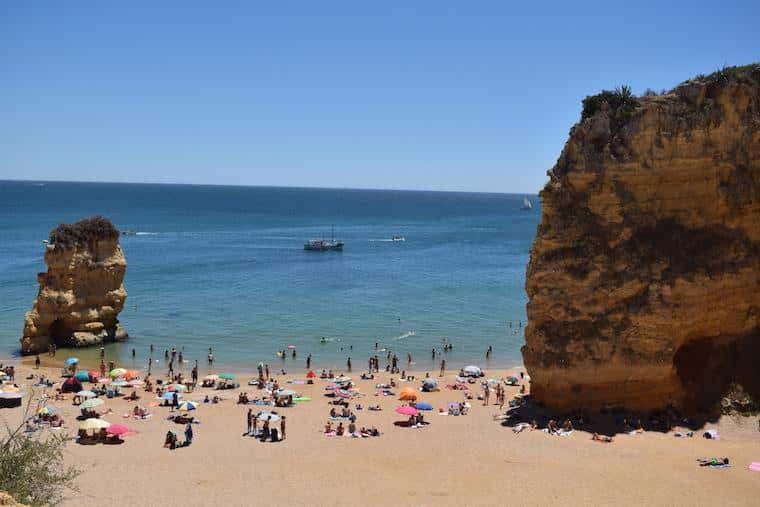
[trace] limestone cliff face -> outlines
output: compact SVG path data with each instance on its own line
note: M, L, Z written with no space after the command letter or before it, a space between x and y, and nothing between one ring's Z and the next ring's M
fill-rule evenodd
M529 299L524 362L532 377L532 391L537 400L558 409L626 406L635 409L654 409L670 404L689 409L706 409L730 380L740 381L757 394L760 381L760 65L729 69L684 83L667 94L635 98L623 93L601 95L584 100L584 118L575 125L542 193L543 215L531 253L526 283Z
M127 338L127 334L119 324L117 317L123 307L127 294L122 283L126 269L126 261L119 245L119 232L107 218L93 217L70 225L63 224L51 232L44 257L49 271L38 274L39 292L33 307L26 315L21 347L22 353L29 354L46 351L51 343L65 347L80 347L100 344L106 341L122 340Z

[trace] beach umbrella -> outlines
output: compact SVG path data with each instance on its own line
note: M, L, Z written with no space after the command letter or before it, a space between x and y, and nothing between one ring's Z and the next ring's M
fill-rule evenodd
M92 370L88 372L89 377L94 378L96 379L100 377L100 371Z
M5 399L20 399L24 397L26 393L20 392L9 392L5 391L5 392L0 391L0 398Z
M519 384L519 380L517 377L513 376L509 376L506 380L506 383L510 385L517 385Z
M2 389L5 392L18 392L20 389L17 387L13 385L4 385Z
M91 380L90 379L90 377L89 372L81 370L77 372L75 376L78 380L83 382Z
M126 435L132 433L131 429L124 425L118 424L111 424L105 429L108 434L117 436Z
M350 382L352 379L349 377L343 375L335 379L335 382L338 383L343 383Z
M405 405L396 408L396 412L402 415L412 416L416 416L419 413L417 409L411 406Z
M419 410L432 410L433 408L432 404L425 402L421 402L416 404L416 408Z
M352 393L350 391L339 389L337 389L334 391L337 396L341 398L347 399L352 397Z
M260 412L258 415L258 419L263 421L267 421L274 422L279 421L281 417L277 414L269 412Z
M45 407L40 408L38 412L39 415L50 415L56 412L57 409L54 407L45 406Z
M308 379L312 379L317 377L315 376L317 376L315 372L311 370L309 370L306 375L307 380Z
M127 372L127 370L123 368L116 368L112 370L111 370L109 374L112 378L114 378L123 377Z
M7 374L3 371L0 370L0 377L5 377Z
M176 391L177 392L181 392L187 389L186 388L185 386L180 384L171 384L166 387L166 391L172 392Z
M401 390L400 394L399 399L405 401L414 401L418 399L418 395L417 391L412 388L408 387Z
M139 371L135 370L128 370L124 375L124 376L127 380L131 380L136 379L140 375Z
M72 358L69 358L64 361L64 365L69 366L76 364L79 362L79 359L75 357L70 357Z
M72 376L64 381L61 388L62 392L77 392L82 390L82 384L77 378Z
M104 400L97 398L92 398L86 400L78 406L81 408L84 409L94 408L100 406L104 404Z
M230 380L231 381L236 379L235 375L228 373L223 373L219 375L219 378L226 380Z
M185 402L180 403L178 407L180 411L190 411L195 410L199 407L197 402L187 401L183 401Z
M422 386L428 389L433 389L437 387L438 385L438 380L433 378L426 378L422 380Z
M275 390L274 395L278 397L282 397L295 396L296 392L291 390L285 389L280 389L276 391Z
M79 424L79 429L84 430L98 430L107 428L111 425L108 422L98 418L89 418Z
M482 371L479 367L472 365L471 365L463 367L463 371L466 375L475 376L480 376L482 372Z
M215 375L215 374L213 375L208 375L203 378L203 380L215 381L219 379L220 378L219 375Z
M178 399L182 399L182 394L175 392L167 392L162 395L162 399L170 401L172 401L175 394L177 395Z
M95 393L89 390L83 390L76 393L78 397L79 396L87 399L96 397Z

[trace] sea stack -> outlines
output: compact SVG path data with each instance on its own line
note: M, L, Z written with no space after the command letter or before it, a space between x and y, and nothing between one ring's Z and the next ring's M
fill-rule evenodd
M49 271L38 274L39 291L32 310L26 313L21 348L23 354L32 354L47 351L50 344L62 347L84 347L129 338L117 318L124 305L127 295L123 282L126 269L126 261L119 243L119 232L108 218L94 216L72 224L62 224L51 230L44 258Z
M528 322L523 357L532 379L532 392L537 401L557 410L625 407L646 410L671 405L688 411L709 412L733 382L740 384L757 399L760 390L760 136L760 64L725 69L687 81L668 92L635 97L625 88L586 98L580 122L571 128L568 140L540 195L544 212L531 251L526 280Z

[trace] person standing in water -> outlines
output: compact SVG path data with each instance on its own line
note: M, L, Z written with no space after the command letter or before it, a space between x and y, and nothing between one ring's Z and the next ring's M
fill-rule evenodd
M311 355L310 353L307 357L306 362L306 369L310 369L311 365Z
M347 371L350 372L352 371L352 364L351 359L352 358L348 357L347 362Z

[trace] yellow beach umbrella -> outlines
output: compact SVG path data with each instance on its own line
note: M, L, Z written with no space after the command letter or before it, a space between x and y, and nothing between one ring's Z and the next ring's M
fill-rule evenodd
M101 419L95 418L89 418L84 421L79 425L79 429L84 430L95 430L104 429L110 426L110 423Z

